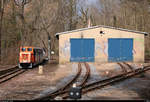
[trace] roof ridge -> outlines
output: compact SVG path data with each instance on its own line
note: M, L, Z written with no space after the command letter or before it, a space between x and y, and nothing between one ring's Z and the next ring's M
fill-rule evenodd
M94 26L85 28L75 29L77 30L68 31L57 33L56 32L55 36L63 34L65 34L73 32L81 31L85 30L92 29L100 27L107 28L114 29L118 30L131 32L138 33L146 35L150 34L146 32L137 31L135 30L123 29L125 28L120 28L109 26L101 25L97 25L99 26Z

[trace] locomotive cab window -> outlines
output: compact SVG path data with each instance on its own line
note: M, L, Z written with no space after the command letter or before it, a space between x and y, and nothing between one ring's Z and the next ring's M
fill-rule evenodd
M26 50L31 51L32 51L32 48L29 48Z
M22 51L26 51L26 48L22 48Z
M34 57L36 54L36 50L34 48L33 53L34 51Z

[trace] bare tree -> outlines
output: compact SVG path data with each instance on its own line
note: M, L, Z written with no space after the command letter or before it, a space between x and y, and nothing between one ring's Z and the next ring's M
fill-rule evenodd
M21 20L22 25L21 32L21 45L23 46L26 40L26 33L25 24L26 24L24 16L24 9L25 5L31 2L31 0L14 0L15 4L21 8L20 18Z

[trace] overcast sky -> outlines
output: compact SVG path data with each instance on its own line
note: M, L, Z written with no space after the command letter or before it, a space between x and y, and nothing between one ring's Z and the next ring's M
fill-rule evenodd
M95 4L98 0L88 0L89 3Z
M80 6L84 7L84 9L89 8L89 5L94 5L97 6L97 2L98 2L98 0L79 0L79 5L78 5L79 7L77 7L79 11L79 14L80 14ZM100 6L98 5L98 6ZM98 3L99 4L99 3Z

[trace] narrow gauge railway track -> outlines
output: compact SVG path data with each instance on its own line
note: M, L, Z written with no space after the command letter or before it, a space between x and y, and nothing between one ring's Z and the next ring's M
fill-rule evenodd
M87 81L90 76L90 68L88 64L86 63L84 63L86 69L86 73L84 77L83 78L83 79L79 85L76 86L80 86L81 87L85 85Z
M14 67L3 70L0 71L0 84L4 83L4 82L8 81L13 78L27 71L29 69L19 69L19 67L18 66L14 66ZM45 64L47 60L45 59L44 58L43 62L40 63L33 67L35 67L35 68L39 66L37 65L44 64Z
M82 71L81 67L81 63L78 63L78 71L74 77L72 77L74 78L70 80L67 84L60 88L51 93L50 93L47 95L46 96L34 99L35 100L44 100L42 99L47 100L48 100L48 99L53 97L54 98L56 96L67 92L65 89L71 85L73 84L73 82L77 80L81 73L81 69Z
M44 100L42 99L46 100L51 98L52 99L53 99L58 96L61 95L66 95L69 91L69 89L73 83L75 83L81 74L82 69L81 64L82 63L78 63L78 72L73 79L68 82L64 87L57 90L53 92L46 96L35 99L33 100ZM84 77L83 78L82 82L80 82L80 84L76 85L81 87L85 85L90 75L90 68L88 64L86 63L84 63L84 64L86 68L86 73Z
M128 72L127 69L131 69L129 70L134 71L134 68L132 66L125 62L121 62L123 63L117 63L122 69L124 73Z
M17 69L18 67L19 66L14 66L14 67L6 69L0 71L0 76L7 73Z
M122 63L117 63L122 69L124 74L125 73L127 72L126 66L125 68Z
M102 80L106 82L102 83L104 84L93 86L95 87L90 87L92 85L89 85L89 87L90 88L85 87L86 89L87 90L83 90L83 94L84 94L88 92L93 91L93 90L102 88L108 85L115 84L113 83L119 82L132 77L139 74L147 71L150 70L150 66L146 66L146 67L134 70L134 72L132 71L125 73L122 75L117 76L119 77L116 76L115 78L111 78L111 81L110 79ZM105 80L109 80L110 81L107 81Z
M91 91L95 91L94 90L103 88L109 85L115 84L116 83L127 79L139 74L144 72L150 70L150 66L145 66L144 68L140 68L136 69L133 71L131 71L117 75L106 79L95 82L94 82L83 87L82 88L82 94L85 94ZM67 95L63 97L63 99L67 99L68 97L68 95Z
M94 90L103 88L109 85L111 85L121 81L125 80L129 78L132 78L134 76L147 71L150 70L150 65L149 65L147 66L146 66L142 68L135 69L131 71L123 73L120 74L109 78L107 78L103 80L97 81L90 84L85 84L87 85L82 86L82 94L85 94L91 91L95 91ZM49 95L47 98L48 99L55 99L53 98L57 96L58 95L63 95L61 94L65 95L61 98L66 99L69 97L68 94L69 90L65 90L60 92L59 93L54 95L53 97L53 95ZM42 98L41 99L41 100L44 99L46 98Z
M85 85L87 81L90 76L90 68L89 64L85 63L84 64L86 68L86 73L82 81L79 85L76 86L81 87L85 86ZM69 90L65 90L68 92L63 94L65 95L62 96L63 98L67 96L68 98L68 94Z
M5 70L4 69L2 73L1 71L0 78L0 84L4 83L4 82L8 81L13 78L25 72L26 71L28 70L23 69L19 69L17 65L16 67Z
M134 71L134 68L132 66L125 62L122 63L124 64L132 71Z

